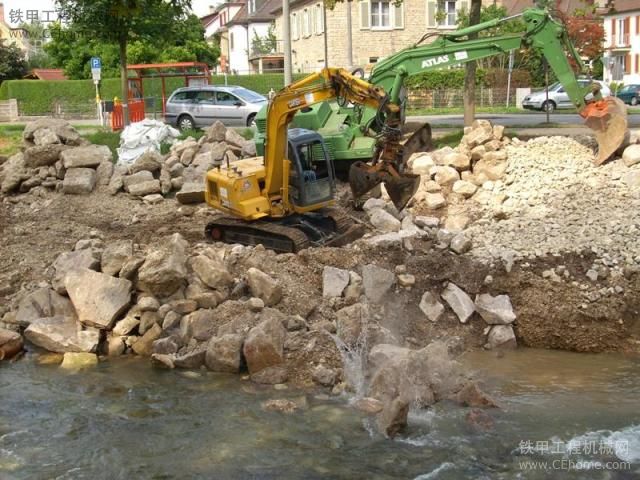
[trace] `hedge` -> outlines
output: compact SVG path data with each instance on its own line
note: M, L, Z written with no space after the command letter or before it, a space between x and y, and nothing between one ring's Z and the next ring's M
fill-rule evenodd
M38 80L11 80L3 82L0 86L0 100L14 98L18 100L21 115L39 115L52 113L55 103L62 103L66 109L91 112L93 108L93 101L95 97L95 86L91 80L42 81ZM283 74L271 73L267 74L241 75L227 75L227 84L242 86L266 95L272 88L277 91L284 85ZM118 78L108 78L101 81L101 95L103 99L112 99L120 94L120 82ZM157 78L148 78L143 81L144 97L161 97L161 80ZM184 79L180 77L167 77L165 81L167 94L184 85ZM223 75L213 75L210 84L221 85L225 84L225 79ZM305 74L295 74L294 79L304 78Z

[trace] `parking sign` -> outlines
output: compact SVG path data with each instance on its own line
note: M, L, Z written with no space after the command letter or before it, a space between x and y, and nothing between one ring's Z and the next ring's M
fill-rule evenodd
M92 70L95 69L101 69L101 59L98 57L92 57L91 60L91 66Z

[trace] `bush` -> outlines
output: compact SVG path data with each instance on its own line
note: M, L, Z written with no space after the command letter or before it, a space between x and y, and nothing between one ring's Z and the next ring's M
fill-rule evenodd
M448 70L442 70L428 71L409 77L405 83L408 88L413 89L426 89L430 90L463 88L464 84L465 69L452 69ZM485 81L486 71L478 68L476 71L476 85L484 85Z
M74 112L90 113L94 111L95 86L91 80L42 81L38 80L12 80L3 82L0 86L0 100L14 98L18 100L21 115L40 115L53 113L55 104L60 103L67 107L72 106ZM272 88L277 91L283 87L283 74L272 73L268 74L244 75L227 75L227 84L242 86L266 95ZM115 97L120 97L120 81L117 77L102 80L101 87L101 97L106 100L111 100ZM148 78L143 80L143 93L145 97L161 97L162 91L160 78ZM177 88L184 86L184 79L179 77L170 77L165 79L166 96L168 96ZM221 75L215 75L210 78L212 85L225 85L225 78ZM293 79L304 78L306 74L296 74Z

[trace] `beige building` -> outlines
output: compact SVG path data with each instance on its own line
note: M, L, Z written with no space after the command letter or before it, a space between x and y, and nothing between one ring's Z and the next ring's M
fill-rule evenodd
M325 47L328 65L346 67L365 67L418 41L425 33L443 31L456 28L458 12L469 8L469 0L404 0L399 6L388 0L356 0L337 3L334 10L324 10L321 2L314 0L292 0L290 8L291 18L292 60L294 72L309 72L316 71L325 65ZM274 11L276 17L275 22L277 38L282 38L282 11L280 7ZM352 66L348 60L348 23L349 9L351 18L352 32ZM509 1L482 0L486 4L507 4L508 11L513 12Z

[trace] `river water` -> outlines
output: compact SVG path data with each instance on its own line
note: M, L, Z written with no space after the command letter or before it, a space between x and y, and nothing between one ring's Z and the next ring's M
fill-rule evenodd
M327 398L314 392L260 388L235 376L204 372L158 371L141 359L112 360L80 373L67 373L55 365L37 365L33 356L0 367L0 479L396 479L640 479L640 359L615 355L590 355L522 349L501 357L487 351L467 355L463 361L485 379L485 389L499 399L502 409L487 410L493 424L488 430L471 426L465 418L469 410L445 402L430 410L410 413L410 428L403 437L390 441L373 434L367 418L350 407L347 398ZM290 398L307 406L294 414L262 411L261 402L274 398Z

